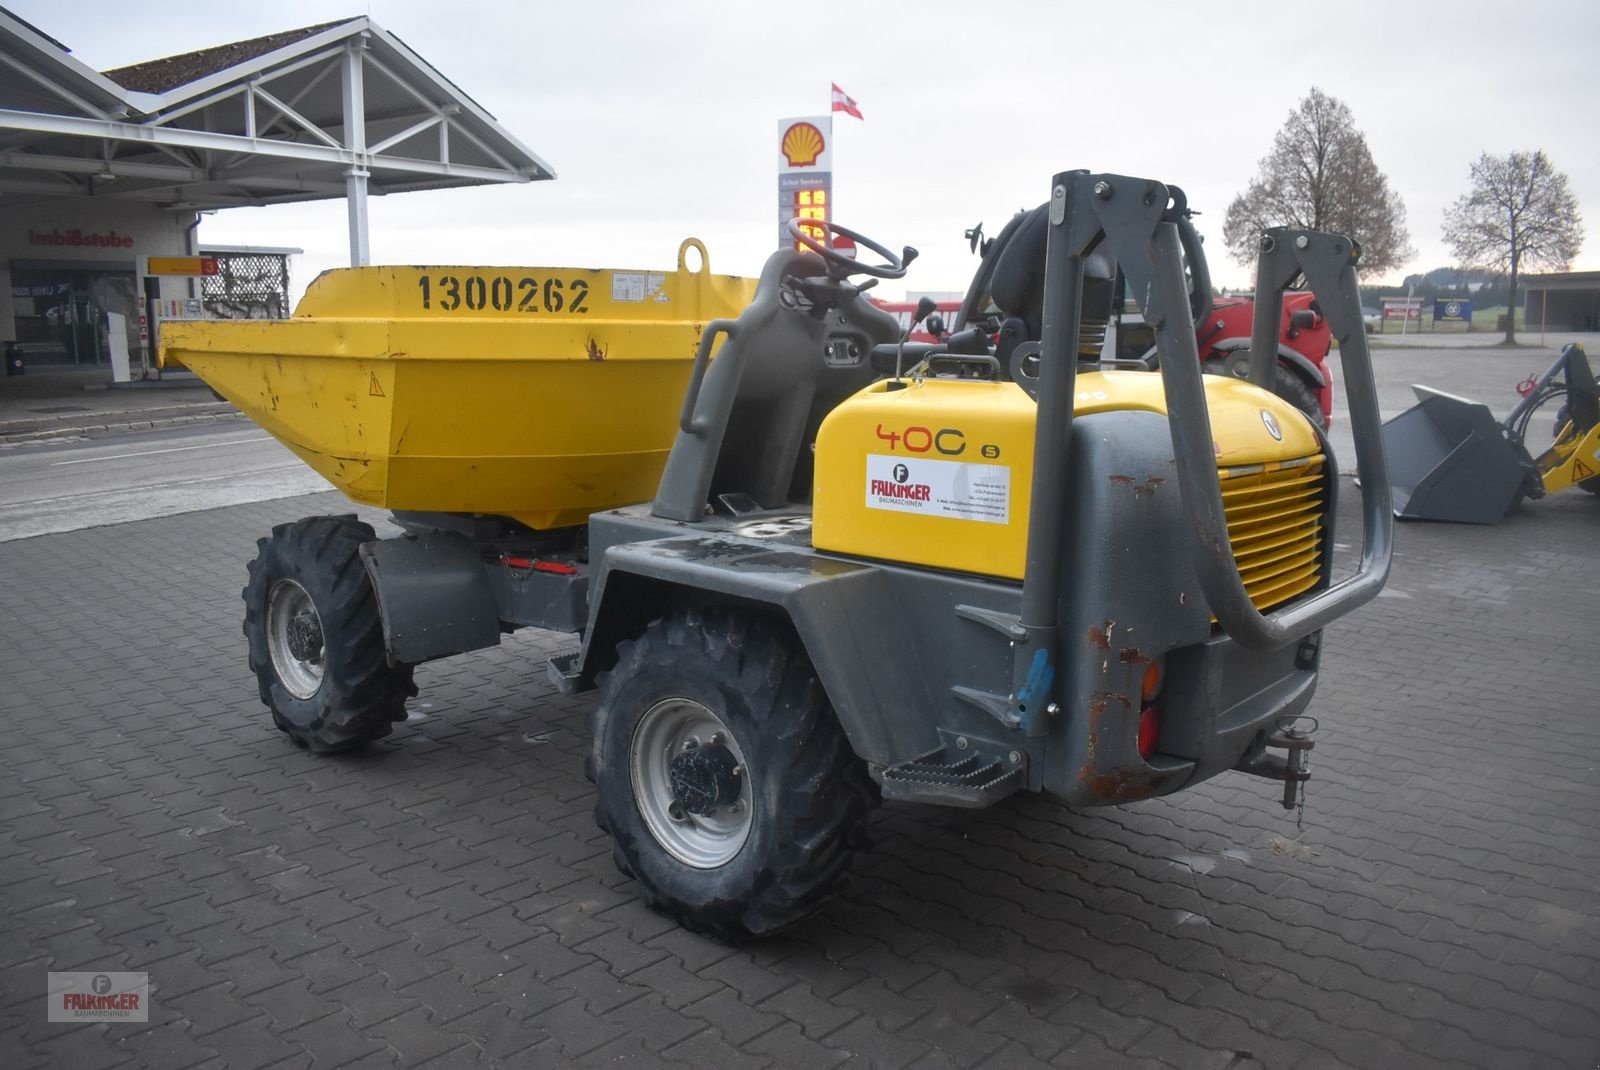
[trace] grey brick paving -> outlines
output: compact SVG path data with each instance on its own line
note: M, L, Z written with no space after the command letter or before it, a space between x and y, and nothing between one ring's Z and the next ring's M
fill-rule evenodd
M1600 1061L1600 662L1600 500L1569 493L1534 505L1499 528L1401 527L1390 593L1328 634L1314 779L1302 829L1273 803L1274 785L1231 774L1179 798L1078 814L1034 798L975 813L889 805L873 819L876 842L843 898L799 930L761 945L728 949L686 933L640 906L590 821L583 721L592 699L552 694L541 663L566 637L520 634L499 650L421 667L413 720L362 755L318 760L286 744L262 712L244 663L237 594L255 537L276 521L345 507L323 495L0 544L0 1067L535 1066L1248 1067L1593 1066ZM44 972L78 967L149 971L154 1003L149 1024L69 1026L44 1022Z

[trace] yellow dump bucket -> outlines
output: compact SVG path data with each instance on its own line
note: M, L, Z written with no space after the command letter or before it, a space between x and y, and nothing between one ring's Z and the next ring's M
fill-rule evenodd
M689 369L705 322L738 314L753 296L756 280L711 274L703 245L691 238L680 246L677 271L467 267L368 267L328 271L314 281L290 320L170 322L162 325L161 363L185 365L355 501L393 509L506 515L539 529L581 523L591 512L651 498L673 439ZM690 271L684 257L691 246L700 253L700 269Z

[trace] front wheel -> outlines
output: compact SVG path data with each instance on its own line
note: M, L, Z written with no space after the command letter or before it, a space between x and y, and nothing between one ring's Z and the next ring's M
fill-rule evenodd
M250 667L257 677L261 699L271 711L275 724L297 745L319 753L347 752L390 733L393 722L405 720L405 698L415 694L411 665L389 665L374 591L358 552L362 544L375 538L374 529L350 516L309 518L275 527L270 537L258 540L258 557L248 565L249 581L241 593L246 606L244 632L248 642Z
M863 763L852 752L806 655L787 631L737 611L684 611L653 622L637 640L620 645L618 665L602 678L590 775L597 787L596 823L611 835L616 866L638 881L649 904L693 930L727 941L769 935L817 910L845 876L856 848L864 844L864 823L874 795Z

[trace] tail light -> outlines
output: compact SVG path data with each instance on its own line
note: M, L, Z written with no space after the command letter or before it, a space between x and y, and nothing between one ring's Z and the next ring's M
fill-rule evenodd
M1139 719L1137 739L1138 750L1141 757L1147 760L1155 753L1159 731L1159 718L1154 703L1143 707Z
M1147 760L1155 752L1159 733L1159 720L1155 700L1164 682L1164 666L1160 658L1148 662L1141 681L1141 699L1142 707L1138 724L1137 745L1140 756Z
M1141 683L1141 702L1145 705L1151 703L1159 691L1163 682L1163 668L1160 660L1153 660L1146 666Z

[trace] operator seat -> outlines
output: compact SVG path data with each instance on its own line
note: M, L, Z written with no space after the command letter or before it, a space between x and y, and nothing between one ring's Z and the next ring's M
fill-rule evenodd
M1006 316L1021 320L1028 337L1036 339L1042 332L1043 292L1048 230L1048 205L1042 205L1023 214L1002 247L996 253L998 259L990 281L991 298Z
M1600 390L1582 346L1574 343L1570 347L1565 378L1568 392L1568 411L1577 428L1584 430L1600 422Z
M1042 340L1049 205L1045 204L1023 214L1007 240L993 252L997 260L989 281L990 297L1002 315L995 356L1006 368L1013 351L1024 342ZM1097 250L1085 257L1083 306L1078 349L1079 360L1097 362L1112 309L1117 273L1115 260L1104 250Z
M1044 278L1048 229L1047 204L1021 215L1003 244L993 252L997 259L990 280L990 298L1002 314L995 354L1003 367L1007 367L1012 353L1023 342L1041 340L1044 297Z
M805 279L827 280L825 263L814 253L782 249L769 256L751 303L735 321L707 324L708 333L726 329L730 334L707 367L693 407L691 427L680 427L651 508L654 516L691 523L704 519L708 505L747 502L769 510L810 496L811 446L821 421L837 404L869 383L877 375L866 358L873 345L894 341L900 335L897 319L856 295L835 307L806 308L801 304ZM831 342L848 348L830 350Z

